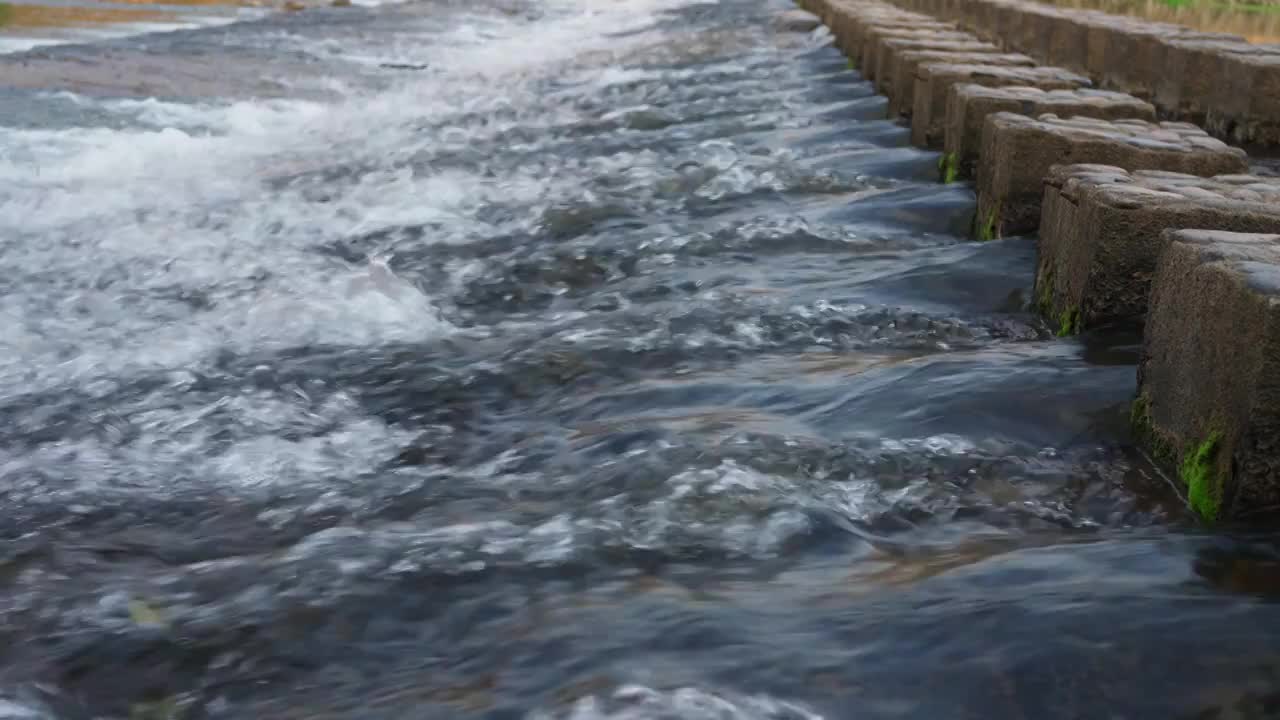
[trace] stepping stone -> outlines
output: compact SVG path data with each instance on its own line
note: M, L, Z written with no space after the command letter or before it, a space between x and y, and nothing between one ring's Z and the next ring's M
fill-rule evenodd
M1168 228L1196 228L1245 232L1280 232L1280 179L1245 175L1227 175L1210 178L1166 171L1126 171L1110 165L1059 165L1046 177L1034 293L1039 311L1062 336L1110 323L1138 323L1146 316L1150 281L1165 243L1161 234Z
M891 39L905 39L947 41L973 41L977 39L971 34L957 30L951 24L924 25L918 23L910 26L899 26L878 24L867 27L864 33L859 58L859 69L866 78L874 81L877 77L880 44Z
M942 163L943 181L971 177L981 143L983 125L987 116L999 112L1011 112L1024 115L1037 116L1048 113L1063 117L1088 117L1108 120L1131 119L1155 120L1155 110L1152 105L1127 94L1086 88L1071 90L1044 90L1039 88L1014 86L996 87L962 84L953 87L947 101L944 157Z
M886 38L880 45L880 56L875 63L880 71L876 80L876 91L887 95L897 77L902 70L902 55L906 53L924 51L979 54L1001 54L1001 50L994 44L980 41L975 37L971 36L963 40L939 40L932 38ZM914 63L910 70L914 74Z
M912 141L917 147L940 149L944 142L947 96L952 86L964 83L991 87L1010 86L1027 86L1045 89L1072 89L1090 86L1089 78L1058 68L1046 67L1014 67L980 64L924 63L919 65L916 72L912 110Z
M1138 394L1131 413L1136 436L1159 461L1173 465L1191 506L1207 521L1273 518L1280 503L1280 236L1200 230L1171 231L1152 282L1150 308L1138 372Z
M860 61L864 40L863 36L867 28L872 25L908 29L918 29L922 23L936 23L932 18L879 4L868 5L843 3L834 3L831 8L828 25L837 39L837 46L856 64Z
M1163 65L1164 71L1156 82L1153 99L1160 107L1186 120L1203 125L1217 88L1225 82L1225 68L1221 60L1228 55L1280 55L1280 46L1252 45L1247 42L1197 39L1173 39L1165 43Z
M917 70L921 64L932 64L937 63L997 65L1007 67L1034 67L1035 63L1033 59L1025 55L1000 53L993 54L985 51L979 53L967 52L952 52L929 50L918 50L903 53L896 57L895 69L891 73L881 73L882 77L888 75L895 79L884 93L889 97L889 114L892 119L901 116L910 117L913 109L915 80Z
M1218 61L1220 67L1207 119L1208 129L1223 137L1228 137L1240 143L1274 146L1280 145L1280 55L1265 51L1248 54L1233 53L1222 56Z
M977 206L975 233L982 240L1032 232L1039 226L1044 180L1054 164L1097 163L1119 166L1128 170L1166 170L1205 177L1216 175L1245 173L1249 165L1244 151L1214 139L1192 124L1172 122L1152 123L1141 120L1110 121L1080 117L1065 119L1049 114L1034 118L1003 111L986 117L976 174Z

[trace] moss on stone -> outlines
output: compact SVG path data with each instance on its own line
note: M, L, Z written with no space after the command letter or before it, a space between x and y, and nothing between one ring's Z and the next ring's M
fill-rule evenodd
M940 158L938 164L941 182L948 184L955 182L958 178L958 161L954 154L950 153L944 153Z
M856 60L852 57L847 58L847 65L848 69L855 71L859 68Z
M1065 337L1077 334L1080 330L1080 316L1079 309L1075 307L1069 307L1059 315L1057 337Z
M978 239L985 242L998 239L997 233L998 221L998 208L992 210L979 229L978 235Z
M1179 477L1186 486L1190 505L1205 521L1211 522L1217 519L1220 511L1221 489L1221 479L1215 470L1215 466L1221 440L1221 433L1215 431L1185 455L1179 470Z

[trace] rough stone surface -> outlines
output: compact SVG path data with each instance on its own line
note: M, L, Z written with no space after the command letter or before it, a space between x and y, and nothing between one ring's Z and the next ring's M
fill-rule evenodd
M1166 42L1172 40L1221 40L1233 37L1215 33L1199 33L1173 24L1130 21L1109 27L1106 34L1105 67L1102 73L1102 83L1104 87L1122 90L1146 99L1153 97L1154 89L1165 72L1163 64Z
M1081 163L1107 164L1131 170L1166 170L1200 176L1247 173L1248 166L1246 153L1207 135L1193 124L1173 122L1152 123L1141 120L1108 121L1081 117L1066 119L1046 114L1036 119L1003 111L986 117L976 175L978 202L975 229L979 238L988 239L1034 231L1039 226L1043 183L1053 165Z
M912 143L920 147L940 149L944 142L946 104L949 91L953 85L964 83L991 87L1010 86L1027 86L1045 89L1072 89L1090 86L1089 78L1058 68L1046 67L1005 67L996 65L929 63L919 65L916 74L912 111Z
M922 15L879 4L855 4L838 2L832 4L829 18L824 16L824 20L837 38L837 45L847 56L856 61L860 60L864 41L863 36L868 27L875 25L908 29L917 28L923 23L934 23L933 19Z
M822 20L815 14L799 9L786 11L774 17L773 24L776 29L785 32L807 33L813 31L822 24Z
M978 54L1000 54L1000 49L993 44L977 40L973 35L963 40L938 40L931 38L920 39L912 38L886 38L880 45L880 56L877 61L878 72L875 85L878 92L888 95L901 71L903 54L925 51ZM910 70L914 74L914 63Z
M1233 53L1221 56L1218 61L1220 70L1207 117L1208 127L1220 136L1230 138L1240 143L1273 146L1280 145L1280 55L1266 52L1256 52L1248 54Z
M1045 90L1039 88L1014 86L994 87L966 84L952 86L947 103L945 141L946 162L955 178L971 177L978 155L985 118L997 112L1009 112L1033 116L1049 113L1064 117L1086 117L1110 120L1129 119L1155 120L1155 110L1152 105L1127 94L1088 88Z
M814 6L805 8L815 12L829 28L835 38L835 44L847 57L856 58L861 46L860 32L866 22L902 22L905 27L908 23L921 21L922 16L879 3L855 3L838 0L828 2L814 1Z
M882 43L890 39L927 39L937 41L968 41L976 39L971 34L955 30L954 26L949 24L940 24L932 25L917 23L910 27L876 25L868 27L863 35L860 58L860 68L865 77L871 80L875 80L879 71L878 61L880 56L879 50Z
M1062 334L1113 323L1138 323L1146 314L1150 280L1164 244L1162 234L1166 228L1195 228L1249 232L1280 232L1280 178L1234 175L1205 178L1187 174L1161 171L1128 171L1098 164L1056 166L1046 178L1039 239L1035 294L1039 311Z
M893 72L894 81L890 83L885 92L889 99L889 117L911 116L913 109L916 71L920 65L934 63L995 65L1009 67L1034 67L1035 63L1029 56L1019 54L928 51L904 52L897 57L897 68ZM882 77L888 73L881 73Z
M1205 518L1234 520L1273 516L1280 503L1280 237L1195 230L1172 232L1153 279L1149 314L1138 372L1138 395L1133 414L1138 435L1155 456L1177 467L1191 503ZM1200 464L1203 475L1197 482L1191 469Z
M1176 38L1165 42L1163 71L1156 83L1152 99L1160 106L1184 119L1200 124L1204 123L1217 87L1224 82L1225 69L1221 61L1224 56L1238 54L1280 55L1280 46L1252 45L1241 40L1199 39Z

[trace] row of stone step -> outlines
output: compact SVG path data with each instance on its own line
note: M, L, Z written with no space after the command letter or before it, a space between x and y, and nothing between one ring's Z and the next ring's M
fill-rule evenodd
M888 96L891 116L910 120L914 145L945 150L940 166L943 181L974 177L977 200L973 232L981 240L1039 232L1035 306L1061 336L1116 323L1144 323L1144 340L1132 417L1136 434L1156 459L1176 470L1191 505L1206 519L1270 515L1280 510L1280 179L1249 175L1248 155L1187 122L1157 121L1158 111L1149 100L1164 78L1137 59L1210 40L1097 13L1071 13L1014 0L896 0L939 13L943 20L874 0L802 0L802 6L820 16L853 66ZM1114 62L1136 63L1120 71L1095 64L1090 53L1101 47ZM1036 59L1061 58L1067 67L1038 67ZM1147 99L1114 88L1144 91ZM1114 89L1096 89L1094 78Z
M1187 27L1091 11L1062 8L1030 0L892 0L899 5L971 30L983 39L998 42L1003 48L1092 77L1103 88L1126 92L1152 102L1168 117L1203 125L1216 135L1237 143L1280 146L1280 44L1252 44L1240 36L1195 30Z

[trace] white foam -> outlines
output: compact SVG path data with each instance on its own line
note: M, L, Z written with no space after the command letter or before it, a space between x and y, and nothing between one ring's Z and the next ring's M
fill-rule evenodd
M682 687L671 690L659 690L637 684L620 686L609 698L595 695L577 700L569 709L557 711L535 711L528 716L529 720L823 720L821 716L795 703L782 700L763 694L752 695L721 691L693 686Z

